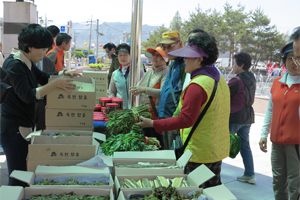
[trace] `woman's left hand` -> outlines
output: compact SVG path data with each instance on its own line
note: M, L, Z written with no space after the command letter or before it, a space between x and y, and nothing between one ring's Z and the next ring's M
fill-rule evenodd
M70 76L72 79L73 76L77 76L81 77L82 75L78 73L71 71L65 71L64 74L66 76Z
M151 127L155 127L153 125L153 120L146 118L145 118L141 116L140 115L140 120L141 122L136 123L133 125L139 126L143 128Z
M144 88L139 86L135 87L131 87L130 90L133 94L134 95L141 95L139 94L143 93Z

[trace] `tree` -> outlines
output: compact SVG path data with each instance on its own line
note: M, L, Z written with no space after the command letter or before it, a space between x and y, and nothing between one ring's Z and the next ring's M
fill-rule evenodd
M194 30L195 29L201 29L205 31L216 38L218 45L220 42L219 38L220 40L222 33L222 27L226 25L224 23L222 20L222 14L214 9L215 10L209 9L205 11L205 12L200 9L199 4L197 9L196 7L196 11L191 13L189 19L182 24L184 24L181 31L182 33L182 37L183 41L187 41L187 37L190 31Z
M182 21L181 17L179 13L179 12L178 10L175 14L175 16L174 16L172 21L170 23L170 28L168 28L172 31L178 31L178 33L181 29L182 25Z
M169 30L163 25L161 26L152 33L154 34L150 34L149 38L147 42L143 42L142 45L145 49L150 48L155 48L157 44L161 41L162 35L162 33L166 32Z
M261 8L257 8L254 12L251 12L250 17L251 21L249 22L250 27L247 32L241 39L241 46L243 50L251 54L252 54L252 59L255 66L258 61L265 60L273 60L273 56L276 56L276 52L279 52L280 48L286 43L285 38L288 37L278 32L275 26L270 26L270 19L266 16ZM277 59L281 59L278 57L277 55Z
M224 6L225 11L223 15L223 20L226 24L227 26L222 27L222 31L224 35L224 39L229 41L229 50L230 54L229 59L229 65L230 65L232 58L233 55L235 50L236 44L240 43L240 39L247 33L247 29L250 28L248 13L244 13L245 7L240 4L238 4L238 6L237 10L234 10L230 4L226 3Z

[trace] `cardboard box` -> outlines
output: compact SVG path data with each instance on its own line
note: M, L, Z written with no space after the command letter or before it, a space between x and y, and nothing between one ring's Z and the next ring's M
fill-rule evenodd
M205 182L211 178L216 175L211 171L211 170L204 165L201 165L190 173L188 175L184 174L178 174L172 175L170 174L166 175L158 173L158 172L154 175L138 175L134 176L126 175L115 176L115 183L117 194L119 191L123 191L132 190L132 188L126 188L120 187L120 180L128 179L132 179L136 181L143 179L141 178L146 178L149 180L155 180L158 175L163 176L170 179L178 177L184 177L189 184L191 186L182 188L183 191L185 189L191 191L196 189L200 187L198 186ZM180 187L176 187L176 189L178 188Z
M88 160L92 158L97 154L99 146L99 141L105 141L107 137L103 134L94 132L71 131L76 133L80 133L84 136L63 137L43 136L42 134L46 132L53 132L53 130L47 130L43 131L39 131L31 134L27 137L31 138L31 145L29 145L27 160L27 171L35 171L37 165L63 166L74 165ZM70 133L68 130L63 132ZM55 132L61 132L60 130Z
M140 174L146 175L161 174L165 175L170 174L184 174L184 168L192 156L192 151L188 150L176 161L174 150L162 150L160 151L155 151L133 152L115 152L114 155L114 161L113 159L114 164L118 163L123 164L136 164L139 162L162 163L172 164L179 167L178 169L155 168L134 168L114 167L114 176L123 175L142 175Z
M38 166L35 172L23 171L15 170L11 173L10 177L11 177L26 183L31 187L45 187L50 188L71 187L78 187L85 188L94 187L106 189L113 189L114 183L111 175L110 174L109 169L106 167L93 167L71 166L62 167L54 166ZM48 186L40 185L35 185L35 177L49 178L67 176L76 176L93 175L95 174L100 174L109 175L109 185L94 186L90 185L56 185L46 185Z
M26 137L27 140L31 139L32 140L32 144L76 144L83 145L85 144L90 145L94 145L98 146L100 144L95 140L97 139L101 141L105 141L106 139L106 135L104 134L99 133L90 131L67 130L39 130L41 131L37 131L30 134ZM79 136L47 136L48 133L57 133L68 134L72 133L77 135Z
M82 74L84 78L85 77L90 77L95 79L95 83L98 84L107 84L108 80L108 72L106 71L93 71L83 70Z
M53 126L55 127L50 126L46 126L46 129L51 130L73 130L88 131L94 131L94 127L93 126L89 127L85 127L84 125L83 127L77 126L79 127L75 126L70 127L66 126L62 126L58 127Z
M72 90L71 89L72 94L69 94L65 91L63 89L57 88L51 91L47 96L47 108L51 108L72 109L94 109L96 93L95 88L95 80L92 79L88 77L73 77L74 81L76 85L76 89ZM52 77L48 80L51 81L58 77L56 76L50 76Z
M27 171L35 171L36 167L39 165L62 166L75 165L82 162L86 161L92 158L96 155L96 145L55 145L35 144L33 145L29 145L27 161Z
M217 186L209 188L203 190L202 188L198 188L197 191L203 191L203 195L205 195L205 196L213 199L214 200L237 200L237 198L231 193L229 189L227 189L224 185L220 185L218 186ZM122 191L120 192L117 200L126 200L127 196L131 194L143 194L143 195L152 193L152 190L150 189L131 189L133 190ZM195 189L188 190L185 188L177 188L178 192L182 195L186 194L194 190Z
M80 109L82 110L76 109L54 109L46 108L46 116L45 118L46 122L46 126L63 126L72 127L72 126L79 127L77 126L89 127L93 126L93 115L94 107L93 110Z
M118 196L117 200L127 200L127 196L131 194L140 194L144 195L153 193L152 192L152 189L148 189L142 188L144 189L135 189L124 191L120 191L119 195ZM180 195L183 195L195 190L202 192L202 188L193 189L189 190L187 190L183 188L177 188L178 191Z
M25 198L28 198L33 195L41 195L60 194L74 192L74 194L81 195L103 196L111 195L110 196L110 200L114 200L114 196L113 191L108 189L90 188L81 188L77 187L63 188L35 188L29 187L25 188L18 186L2 186L0 189L0 200L21 200Z

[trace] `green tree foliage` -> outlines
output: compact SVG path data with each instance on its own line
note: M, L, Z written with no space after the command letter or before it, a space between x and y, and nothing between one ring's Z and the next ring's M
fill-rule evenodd
M252 55L254 62L271 60L274 61L279 61L280 58L279 51L287 42L287 35L279 32L275 26L270 24L270 19L266 16L261 8L258 8L253 11L245 12L245 6L238 4L236 10L229 3L225 3L223 12L220 12L214 9L209 9L204 11L198 6L193 13L191 11L189 18L182 23L178 10L170 23L170 30L176 30L180 32L182 41L186 44L189 32L195 29L200 29L204 30L216 38L220 53L221 51L230 51L229 65L234 54L242 50L248 52ZM148 41L141 44L146 48L150 47L153 48L161 39L162 32L169 31L162 24L149 38Z
M175 14L175 17L174 15L173 19L170 24L170 28L169 29L173 31L178 31L178 33L181 29L182 25L182 21L181 17L179 13L179 12L178 10Z
M241 38L247 33L247 29L250 28L249 18L248 17L248 13L245 12L245 7L238 3L238 7L235 11L233 8L230 4L226 3L224 6L225 11L223 15L223 20L226 24L227 26L223 28L222 33L223 31L223 36L225 40L229 41L229 53L230 51L229 64L235 51L235 48L236 44L241 42Z
M278 61L280 60L279 51L286 43L285 38L287 38L287 35L278 32L275 26L270 26L270 19L266 16L261 8L257 8L254 12L251 12L250 17L250 24L249 22L250 27L247 32L242 38L241 43L241 49L251 54L252 54L252 59L255 64L261 60L267 61L268 60L273 60Z
M142 46L145 48L143 49L151 48L155 48L156 46L161 40L162 33L166 32L167 31L169 30L163 25L158 28L158 29L153 32L153 34L150 34L149 38L147 42L142 43Z

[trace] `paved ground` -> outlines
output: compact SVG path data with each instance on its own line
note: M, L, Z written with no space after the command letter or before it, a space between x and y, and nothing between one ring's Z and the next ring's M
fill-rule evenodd
M250 137L252 152L253 152L255 169L257 179L257 183L252 185L247 183L242 183L236 180L236 177L242 175L244 171L244 168L241 156L239 154L235 159L227 158L223 161L222 171L221 175L223 184L236 196L238 200L270 200L274 199L273 195L272 184L272 174L270 160L270 152L271 146L268 146L269 150L268 154L260 151L258 144L260 137L260 132L263 123L264 115L255 115L255 124L252 125L250 132ZM7 184L8 178L6 164L6 160L4 155L0 155L0 185L4 185Z

